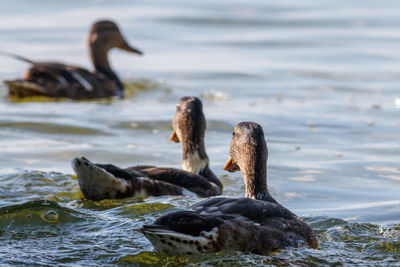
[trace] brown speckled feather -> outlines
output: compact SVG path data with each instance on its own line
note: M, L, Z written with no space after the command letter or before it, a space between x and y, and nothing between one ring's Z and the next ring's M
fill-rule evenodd
M258 235L261 240L254 243L261 243L257 246L257 253L261 253L261 251L268 251L268 247L263 244L268 244L269 234L264 234L257 233L262 229L267 230L270 234L281 235L279 248L291 246L297 246L301 244L304 239L310 247L316 247L317 242L314 231L303 221L287 209L278 203L261 200L245 198L212 198L200 202L192 206L192 209L202 215L220 215L231 216L236 220L232 225L239 224L240 229L244 224L247 227L251 226L253 232L248 233L247 240L252 236L256 239ZM253 251L246 248L247 244L246 242L238 245L244 250ZM231 226L226 226L230 229ZM221 229L222 233L225 231ZM224 233L222 236L226 236Z
M202 244L199 250L197 246L198 253L210 252L214 252L222 250L231 250L248 251L259 254L267 254L276 250L289 247L298 247L305 243L311 247L316 248L317 242L314 232L300 219L288 210L279 204L258 200L246 198L213 198L200 202L192 207L193 211L180 211L171 213L163 216L152 224L143 226L142 231L151 241L153 232L174 232L176 237L171 243L172 251L176 250L175 254L184 254L187 252L194 253L191 249L180 249L176 238L190 236ZM162 250L168 253L168 248Z

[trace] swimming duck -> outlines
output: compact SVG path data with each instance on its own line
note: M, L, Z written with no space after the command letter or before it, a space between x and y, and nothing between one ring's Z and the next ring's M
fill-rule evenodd
M183 170L171 168L161 168L153 166L134 166L123 169L110 164L95 164L83 157L73 159L72 164L73 169L77 175L79 184L82 192L87 199L97 200L129 197L134 196L139 196L143 197L151 195L155 196L166 195L196 195L200 197L206 197L220 195L222 190L222 184L215 175L209 168L209 160L204 147L204 136L206 128L206 123L202 108L202 102L196 97L184 97L179 100L173 122L173 132L169 140L176 142L181 142L182 146L183 162Z
M206 199L192 206L192 210L172 212L161 217L150 225L144 225L140 231L148 238L156 249L170 255L185 254L196 254L214 252L224 250L247 251L259 254L264 254L288 247L296 247L306 244L315 249L318 243L314 232L307 224L275 200L268 191L266 180L266 165L268 153L262 127L258 123L248 122L241 122L235 126L230 151L230 158L223 169L232 172L241 170L246 187L246 193L244 198L229 198L219 197Z
M108 58L108 52L113 48L118 48L125 51L142 55L142 52L128 44L115 23L109 20L102 20L93 24L90 30L88 40L91 58L94 66L94 71L92 72L82 68L55 62L37 62L18 55L3 53L3 55L7 55L31 64L30 68L26 73L23 79L5 81L9 88L9 95L13 97L24 98L22 97L41 96L78 99L105 98L115 96L123 97L124 93L124 87L117 75L111 68Z

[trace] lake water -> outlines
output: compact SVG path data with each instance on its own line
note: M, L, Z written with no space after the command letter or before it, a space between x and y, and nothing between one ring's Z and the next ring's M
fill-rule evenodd
M97 18L112 18L118 21L122 31L130 42L145 52L143 58L113 50L111 58L114 67L129 88L127 97L123 100L79 102L11 101L3 84L0 88L0 264L81 265L133 264L142 266L156 264L184 265L188 264L237 266L290 264L302 266L339 265L400 265L400 122L399 117L400 91L400 1L320 1L312 0L290 1L178 1L74 1L0 1L0 49L40 60L55 59L91 68L86 43L88 27ZM186 94L202 97L207 122L206 145L212 169L223 181L225 195L235 197L244 195L244 186L240 173L228 174L221 169L228 158L232 129L237 122L244 120L256 121L264 127L269 149L268 182L270 189L280 202L310 223L317 233L320 244L320 250L305 248L283 250L271 256L261 256L248 253L222 253L193 258L169 257L155 251L148 240L134 230L172 210L189 206L200 199L185 197L152 197L145 199L106 200L99 202L84 200L70 165L71 158L82 155L96 162L113 163L122 167L138 164L181 167L181 147L168 140L171 130L171 122L178 99ZM0 80L21 77L28 66L11 58L1 57Z

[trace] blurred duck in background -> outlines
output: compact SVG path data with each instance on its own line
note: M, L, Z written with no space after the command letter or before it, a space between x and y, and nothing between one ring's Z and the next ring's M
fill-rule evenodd
M108 59L108 52L113 48L118 48L125 51L142 55L143 53L129 44L122 35L117 25L113 21L107 20L101 20L93 24L90 30L88 40L91 59L94 66L94 71L92 72L80 67L54 62L38 62L16 55L2 52L1 54L32 64L22 79L4 81L9 88L9 96L19 98L37 96L42 96L58 98L84 99L105 98L116 96L124 97L124 87L117 75L112 69Z
M206 121L202 109L202 102L197 97L182 97L177 105L176 111L173 122L173 133L170 138L171 141L182 143L183 170L171 168L163 168L152 166L134 166L123 169L111 164L95 164L83 157L73 159L72 166L77 176L81 191L87 199L98 200L131 197L139 197L169 195L184 195L206 197L220 195L222 191L222 184L209 167L209 160L205 150L204 142L204 138L206 127Z

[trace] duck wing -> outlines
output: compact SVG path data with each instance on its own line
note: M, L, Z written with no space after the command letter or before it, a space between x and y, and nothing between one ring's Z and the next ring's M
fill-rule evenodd
M204 200L192 206L191 208L198 213L203 214L218 216L224 215L233 216L239 216L258 223L262 223L271 218L276 217L286 219L292 219L296 217L294 214L280 204L276 203L259 200L252 199L248 198L230 198L218 197Z
M230 216L232 221L240 221L239 226L242 222L244 223L261 227L261 231L273 232L282 236L282 247L293 246L297 246L305 242L311 247L317 247L317 240L314 231L302 220L293 213L279 203L247 198L211 198L202 201L192 206L192 209L202 215L225 216Z
M144 174L144 176L160 181L161 181L184 188L196 194L201 197L207 197L219 195L222 193L222 188L210 181L204 177L193 173L181 170L172 168L163 168L151 166L134 166L136 167L127 168L126 171L138 171Z
M116 94L118 88L116 82L99 73L93 73L83 68L54 62L31 62L33 63L25 75L24 79L12 80L4 82L9 86L9 93L11 96L24 97L34 96L65 97L75 99L95 98L110 97Z
M157 249L169 254L187 254L213 252L223 250L230 250L249 251L260 254L265 254L282 248L295 247L305 244L316 247L317 241L313 230L304 222L280 204L247 198L210 198L192 206L193 211L179 211L162 216L151 225L144 225L142 231Z
M162 180L153 179L144 173L133 169L123 169L111 164L95 164L83 157L79 158L74 158L72 161L72 167L77 176L79 185L82 192L87 199L97 200L119 198L134 197L160 196L165 195L194 195L194 193L181 186L169 183Z
M215 184L221 189L221 193L220 193L221 195L223 186L221 182L217 177L211 170L208 166L207 167L200 171L199 175L206 178L206 179Z

